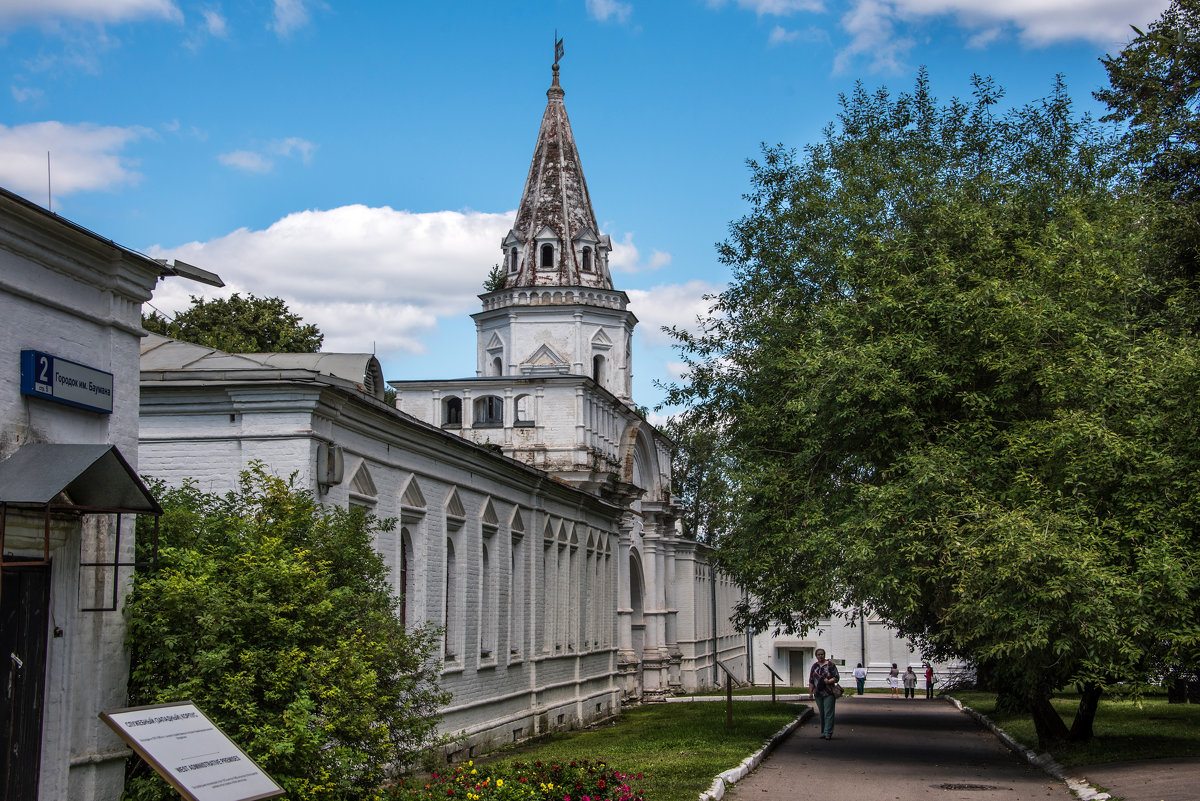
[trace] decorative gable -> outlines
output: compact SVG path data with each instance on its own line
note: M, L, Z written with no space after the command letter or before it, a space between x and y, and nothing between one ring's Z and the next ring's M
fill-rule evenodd
M401 500L401 505L409 509L425 511L427 503L415 476L411 476L402 493Z
M485 525L498 526L500 521L495 511L492 499L488 498L485 503L481 520Z
M570 367L569 363L547 345L543 344L521 363L521 373L526 374L567 374Z
M465 520L466 516L466 512L456 488L452 488L444 504L445 513L449 517L461 520Z
M350 485L349 490L352 495L357 495L366 498L375 498L377 495L377 490L366 464L364 462L355 473Z

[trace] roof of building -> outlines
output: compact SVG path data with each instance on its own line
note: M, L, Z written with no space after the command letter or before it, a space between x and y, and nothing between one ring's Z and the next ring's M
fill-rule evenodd
M123 258L160 276L179 276L220 288L224 284L217 274L177 260L170 265L164 260L154 259L110 240L19 195L0 187L0 201L10 213L18 211L29 219L57 224L64 231L79 236L92 243L109 249Z
M72 505L84 508L97 508L126 512L161 513L161 508L114 445L106 444L59 444L35 443L25 445L0 464L0 502L8 504L49 504L63 493Z
M363 353L227 353L216 349L151 333L141 340L141 372L201 371L222 372L240 372L250 370L278 372L281 377L288 371L299 371L338 378L351 382L367 394L382 401L386 388L380 363L374 355Z
M555 62L552 85L547 92L548 103L542 119L533 157L513 228L504 241L505 247L517 247L522 256L519 272L508 274L506 288L525 286L584 286L612 290L613 286L599 251L611 250L610 238L600 233L588 191L580 158L563 100L565 93L559 82L558 66ZM556 261L553 269L539 269L540 259L537 246L539 238L557 240ZM580 264L583 247L591 247L592 265Z

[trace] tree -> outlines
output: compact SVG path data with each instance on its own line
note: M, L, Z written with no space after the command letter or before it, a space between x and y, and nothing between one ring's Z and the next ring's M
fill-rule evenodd
M373 537L392 526L361 511L319 506L310 494L254 465L241 475L239 488L223 496L200 492L193 482L176 489L154 486L163 507L158 571L138 573L127 606L131 652L130 703L138 705L190 699L208 714L295 799L370 799L392 769L412 763L417 753L437 742L438 708L449 701L436 687L438 631L428 625L406 629L397 617L398 599L390 593L387 569L373 547ZM140 801L176 798L176 794L142 762L130 771L126 797Z
M505 289L507 278L503 269L499 264L494 264L484 282L483 287L485 293L495 292Z
M685 411L672 417L662 428L674 443L672 454L672 498L683 510L682 519L684 535L707 544L715 544L724 528L722 500L728 495L729 487L726 477L726 447L718 429L697 424L697 416Z
M1137 36L1115 57L1102 58L1111 85L1094 93L1110 109L1104 119L1128 124L1125 140L1129 160L1140 168L1142 190L1156 201L1153 272L1156 304L1194 330L1200 330L1200 307L1194 304L1200 272L1200 4L1193 0L1174 0L1160 18L1145 31L1132 27Z
M324 337L315 325L303 323L301 318L290 311L283 300L277 297L259 298L251 294L243 298L235 292L229 299L206 299L192 295L190 308L179 313L171 321L155 311L143 316L143 327L152 332L232 353L281 352L309 353L318 351Z
M836 609L869 606L933 657L967 657L1022 694L1045 747L1069 737L1086 740L1102 687L1141 674L1154 659L1198 645L1197 564L1200 453L1187 422L1197 411L1200 350L1190 334L1147 327L1136 309L1147 292L1145 207L1129 185L1114 147L1090 121L1076 117L1061 81L1042 102L998 115L999 89L977 77L972 101L938 106L923 72L912 94L858 91L843 99L840 116L802 156L779 145L752 162L751 209L718 250L734 274L699 334L674 331L689 372L688 383L674 387L669 400L691 404L700 424L720 426L729 450L728 530L719 541L718 564L750 591L737 613L742 627L804 630ZM1075 681L1086 691L1071 733L1049 703L1052 691Z

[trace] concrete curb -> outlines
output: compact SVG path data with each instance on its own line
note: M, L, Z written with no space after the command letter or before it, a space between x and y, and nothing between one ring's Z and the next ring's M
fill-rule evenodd
M768 755L801 724L815 713L811 707L805 706L796 719L779 731L757 752L744 760L738 767L725 771L718 775L709 789L699 795L699 801L721 801L724 797L727 786L732 785L743 778L755 769L762 761Z
M943 696L953 705L990 731L1008 748L1034 766L1039 768L1052 777L1065 783L1068 789L1082 801L1109 801L1112 797L1109 793L1103 792L1092 785L1085 779L1067 775L1065 768L1055 761L1049 753L1039 754L1026 748L986 717L951 696Z

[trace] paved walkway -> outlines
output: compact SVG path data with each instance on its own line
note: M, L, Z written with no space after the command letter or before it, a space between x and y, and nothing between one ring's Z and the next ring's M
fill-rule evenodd
M833 741L820 740L817 716L804 723L751 774L733 786L726 797L742 801L794 801L798 799L855 799L859 801L1067 801L1075 798L1062 783L1033 767L1004 747L991 733L978 727L973 720L945 701L920 699L908 701L875 695L848 696L838 701Z
M1200 797L1200 758L1184 759L1157 759L1071 768L1072 773L1086 778L1091 784L1127 801L1194 801Z

